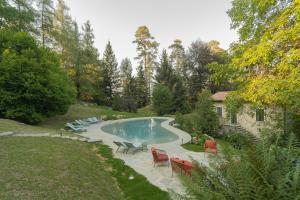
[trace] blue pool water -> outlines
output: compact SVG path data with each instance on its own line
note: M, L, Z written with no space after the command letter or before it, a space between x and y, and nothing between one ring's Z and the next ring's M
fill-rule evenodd
M118 122L103 126L102 130L106 132L120 137L132 142L148 142L146 143L151 144L164 143L174 141L178 139L178 136L170 131L162 127L161 128L161 123L167 119L158 119L152 118L150 119L134 120L130 121Z

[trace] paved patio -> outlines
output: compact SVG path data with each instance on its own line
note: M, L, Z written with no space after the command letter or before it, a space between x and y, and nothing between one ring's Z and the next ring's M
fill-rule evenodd
M151 147L156 147L167 151L169 157L177 157L181 159L189 160L193 159L204 164L207 164L207 160L204 158L204 154L200 152L192 152L185 149L180 146L183 143L189 142L191 138L189 134L183 131L169 125L173 118L163 118L167 120L162 123L162 127L166 128L179 136L178 140L172 142L160 144L148 144L148 152L138 152L134 155L130 154L125 154L121 152L115 152L116 146L112 141L127 141L124 139L119 137L105 132L101 130L101 127L108 124L140 119L148 119L146 118L137 118L135 119L126 119L102 122L98 124L93 125L88 128L87 132L80 134L83 136L93 140L101 139L103 143L108 145L114 149L114 153L115 157L124 160L126 164L134 169L134 170L143 175L153 184L166 191L172 190L179 194L184 194L184 188L181 183L179 179L175 174L172 178L171 167L163 166L164 165L153 167L152 156L150 150Z

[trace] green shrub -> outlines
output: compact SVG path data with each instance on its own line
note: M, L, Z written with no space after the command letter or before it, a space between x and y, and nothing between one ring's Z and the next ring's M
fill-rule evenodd
M253 139L255 139L249 135L245 134L243 134L236 132L231 132L233 133L228 133L223 136L223 139L231 144L234 148L238 149L242 149L240 148L244 147L248 146L253 143Z
M157 84L154 88L152 100L153 102L153 108L155 112L157 112L159 116L170 113L170 112L172 108L172 95L170 91L166 86L159 84Z
M118 96L114 96L112 100L112 109L118 111L122 111L123 109L123 101L121 97L117 95Z
M206 134L200 134L199 137L198 143L199 145L203 145L206 139L207 140L211 139L209 140L214 139L212 137Z
M58 114L65 114L68 110L69 106L75 101L75 90L67 76L60 66L60 62L57 54L49 49L40 47L33 37L24 32L13 33L8 31L0 30L0 116L32 124L37 124L46 118L54 116Z
M182 125L182 129L187 132L190 133L194 132L196 131L195 127L195 123L193 115L186 115L184 118L183 124Z
M193 112L192 111L192 105L191 107L190 103L186 102L184 102L181 108L181 113L185 114Z
M184 121L184 118L182 114L178 112L176 112L175 117L175 122L181 126L179 127L181 127Z
M137 103L134 98L130 97L123 97L123 111L129 112L133 112L136 113L137 111Z

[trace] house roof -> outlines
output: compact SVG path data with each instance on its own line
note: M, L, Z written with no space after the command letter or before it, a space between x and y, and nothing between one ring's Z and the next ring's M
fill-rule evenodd
M219 92L218 92L212 95L212 99L215 101L224 101L226 97L229 93L231 91L221 91Z

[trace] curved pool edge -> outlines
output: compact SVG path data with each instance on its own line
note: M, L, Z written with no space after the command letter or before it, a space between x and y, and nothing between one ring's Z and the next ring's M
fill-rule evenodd
M141 118L132 118L116 120L104 121L100 123L94 124L87 128L86 132L81 133L81 135L87 138L93 139L97 139L102 140L103 144L109 146L112 150L114 157L123 160L127 166L129 166L133 169L138 173L146 177L149 182L154 185L165 191L170 192L170 190L175 191L179 194L184 195L186 191L179 178L171 175L171 169L166 167L159 167L153 168L153 159L151 155L151 147L153 147L165 150L170 158L173 157L179 158L187 160L194 160L200 163L207 165L207 161L205 157L203 152L193 152L186 149L181 146L183 140L183 144L184 143L190 142L191 136L187 133L168 124L174 120L174 118L167 117L143 117ZM127 140L118 136L107 133L102 130L101 127L112 123L128 121L133 120L137 120L148 119L151 118L155 118L166 119L166 121L162 122L161 126L166 129L177 135L179 139L175 140L175 141L158 144L149 144L148 151L144 152L140 152L134 155L116 151L116 146L112 141L125 141Z
M109 134L111 133L105 132L102 128L103 126L110 125L116 123L120 123L130 121L142 120L154 118L157 119L164 119L167 121L163 121L160 126L178 136L178 139L174 140L175 141L160 143L161 144L174 144L179 145L187 143L191 140L191 135L186 132L172 126L169 123L175 120L174 118L166 117L141 117L139 118L131 118L115 120L103 121L99 124L98 128L100 129L100 132L111 135L112 137L113 138L125 141L127 140L123 138L115 135Z

